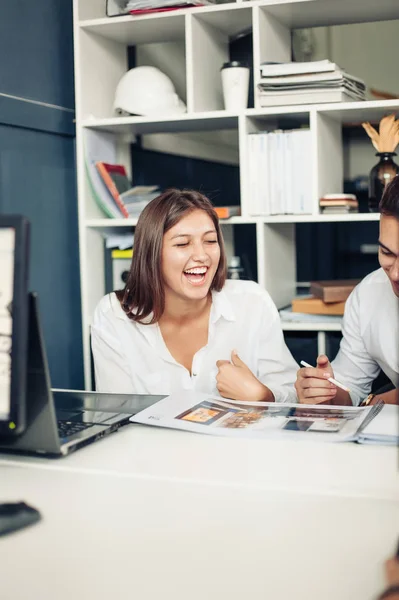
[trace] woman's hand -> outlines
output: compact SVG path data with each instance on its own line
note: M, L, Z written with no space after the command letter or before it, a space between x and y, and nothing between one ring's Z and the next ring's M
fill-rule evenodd
M274 402L274 396L270 389L261 383L243 361L239 357L234 349L231 355L231 362L226 360L220 360L216 362L218 369L218 373L216 377L218 391L223 397L238 400L255 402L259 401Z

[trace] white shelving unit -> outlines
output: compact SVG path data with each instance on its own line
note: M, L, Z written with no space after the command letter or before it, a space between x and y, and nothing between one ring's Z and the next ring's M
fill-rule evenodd
M86 128L115 133L118 141L118 157L126 166L130 166L130 145L137 134L150 141L156 135L166 149L181 139L188 150L196 144L240 167L240 196L242 216L223 222L229 247L233 244L233 229L241 224L252 223L256 228L258 280L270 293L278 306L287 305L295 294L296 274L295 222L368 221L379 220L376 214L336 215L325 216L318 213L318 198L324 193L343 190L342 125L348 123L379 119L390 110L399 110L399 101L389 101L260 108L255 99L255 107L233 114L223 109L220 67L229 57L229 37L253 28L254 84L256 90L260 62L291 60L291 29L393 19L399 19L399 1L392 0L279 0L240 1L138 17L105 17L105 0L74 0L74 30L78 195L83 341L86 387L91 387L89 326L95 306L105 292L104 271L104 233L134 230L135 220L105 218L91 196L85 174L84 140ZM261 218L250 217L247 172L247 134L278 126L282 129L296 125L309 124L312 138L313 179L311 188L312 214L272 216ZM177 118L114 117L112 107L117 83L128 68L127 48L130 44L136 46L137 63L157 66L173 79L178 94L187 105L187 113ZM331 329L321 323L316 331ZM287 324L285 330L299 328Z

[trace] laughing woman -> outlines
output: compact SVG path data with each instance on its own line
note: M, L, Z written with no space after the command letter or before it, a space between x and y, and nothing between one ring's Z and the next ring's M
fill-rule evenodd
M226 280L226 260L223 239L218 218L209 200L199 192L171 189L151 201L143 211L137 223L134 240L134 253L125 290L104 296L96 308L91 332L97 391L168 395L181 390L194 390L233 399L251 401L297 401L293 386L298 367L284 342L278 313L268 293L255 282Z

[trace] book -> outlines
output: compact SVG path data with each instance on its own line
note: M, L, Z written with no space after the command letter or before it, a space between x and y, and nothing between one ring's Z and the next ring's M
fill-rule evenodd
M310 282L310 293L312 294L326 303L345 302L355 287L362 280L358 279L349 279L347 280L334 280L316 281Z
M386 404L382 410L363 428L359 436L359 440L363 443L387 445L399 445L399 406Z
M327 194L324 194L320 199L320 200L332 202L345 200L346 201L353 201L357 202L357 198L354 194L344 193L331 193Z
M123 249L125 250L117 249L113 249L111 253L111 258L114 259L131 259L133 255L133 248L129 248L131 249Z
M321 207L321 212L324 214L339 214L354 213L358 213L358 207L348 206L343 205L345 206L331 206Z
M247 134L248 165L249 214L252 216L278 214L307 214L312 212L312 200L310 192L312 179L312 154L311 150L312 140L309 128L303 128L295 130L280 130Z
M345 301L331 302L327 303L319 298L312 296L305 298L294 298L292 301L292 312L307 313L317 315L335 315L342 316L344 313L345 305Z
M360 86L361 89L365 87L363 80L342 71L334 71L332 72L323 72L301 73L289 75L278 75L262 76L261 73L260 85L262 88L271 85L298 85L302 86L312 84L326 83L326 85L333 83L339 83L346 79Z
M292 93L309 91L318 90L318 91L339 89L344 88L363 99L365 91L365 86L343 75L340 79L337 79L326 81L301 82L281 83L272 82L266 83L263 78L258 85L258 89L263 93L286 92Z
M319 202L320 206L323 207L340 207L342 206L347 207L345 206L357 208L358 206L358 202L357 200L347 199L339 199L333 200L322 198L321 198Z
M353 95L344 89L340 88L335 90L309 90L301 92L294 91L286 92L276 92L264 94L259 94L260 107L291 105L314 104L343 102L358 101L364 99Z
M104 184L118 207L123 217L128 218L129 214L120 196L120 194L115 181L119 179L123 181L127 176L125 168L121 165L115 165L107 163L98 160L95 164Z
M262 76L276 76L289 75L324 72L341 71L340 67L335 63L332 62L327 59L317 61L295 62L268 63L268 62L261 63L260 67Z
M234 216L240 216L241 214L241 207L239 206L226 206L222 207L214 207L214 209L220 219L227 219Z
M106 216L112 218L119 218L122 216L120 211L106 187L95 165L97 161L102 160L111 163L116 160L116 140L114 134L107 132L100 132L87 128L85 131L85 137L84 141L85 147L85 169L90 191L97 205Z
M384 407L383 403L361 407L346 407L284 403L243 402L214 397L207 394L185 390L165 398L130 418L130 422L214 435L237 437L245 436L272 439L287 439L338 442L354 441L363 442L360 434L369 425L371 421Z

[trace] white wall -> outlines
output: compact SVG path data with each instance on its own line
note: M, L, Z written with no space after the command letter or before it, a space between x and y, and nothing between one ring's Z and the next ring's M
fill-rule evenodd
M367 97L372 100L377 98L370 93L370 88L389 93L399 96L399 69L398 65L399 51L399 20L316 28L295 32L295 42L296 55L297 60L319 60L327 58L335 62L349 73L359 77L365 81L367 88ZM360 175L367 175L371 168L379 160L375 156L375 151L366 133L362 133L361 137L355 136L344 149L345 178L353 178Z
M399 20L379 22L316 28L311 31L314 43L314 50L312 54L312 60L327 58L335 62L348 72L363 79L368 87L391 93L399 96L399 76L398 67L399 45Z

